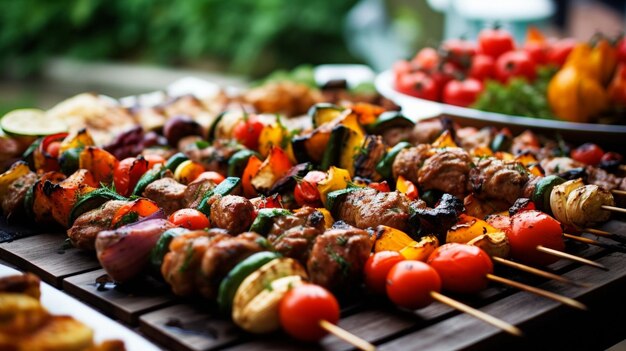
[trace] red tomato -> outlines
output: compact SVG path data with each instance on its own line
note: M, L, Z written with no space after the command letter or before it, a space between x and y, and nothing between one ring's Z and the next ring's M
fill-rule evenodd
M603 156L604 152L597 144L591 143L586 143L581 145L575 149L571 151L571 158L579 162L583 163L587 165L596 165L600 163Z
M118 193L124 196L130 196L135 186L143 174L148 170L149 162L141 156L139 158L129 157L119 162L114 170L113 177L115 188Z
M495 74L495 63L494 59L490 56L479 54L474 56L470 67L469 76L478 80L483 81L486 79L494 78Z
M511 247L511 257L524 263L536 265L547 265L557 261L557 257L540 252L536 249L539 245L561 251L565 250L561 226L559 222L550 216L540 211L524 211L516 214L511 217L511 230L506 233Z
M476 293L484 289L488 284L487 273L493 273L493 264L487 253L478 247L471 245L455 243L447 243L437 248L429 257L427 261L439 274L441 278L443 289L454 293L471 294Z
M257 210L267 208L283 208L281 195L276 193L268 197L264 197L259 201L255 203L256 208Z
M412 260L405 260L395 264L391 269L387 275L386 288L387 294L390 300L398 306L410 309L418 309L428 306L433 300L431 296L432 291L440 292L441 288L441 280L435 269L422 261Z
M485 29L481 30L478 36L478 52L492 57L496 59L501 55L507 52L515 50L515 45L513 36L507 30L497 29Z
M54 158L58 158L61 144L61 141L51 141L47 146L46 151L48 154L50 156Z
M295 287L285 294L279 305L279 315L282 327L287 333L298 340L307 341L317 341L323 337L328 333L318 325L322 319L334 324L338 322L340 314L339 305L335 297L327 290L319 285L309 284L303 284Z
M546 62L561 67L565 62L567 58L571 52L577 44L576 40L572 38L565 38L556 41L550 44L547 51L546 56Z
M411 73L400 77L400 78L396 83L396 89L401 92L418 98L434 101L438 101L439 97L439 88L435 80L426 73L421 71Z
M626 107L626 63L620 63L617 67L616 71L610 83L608 90L609 97L612 102L619 106Z
M626 63L626 37L620 40L616 45L616 49L618 61L622 63Z
M512 51L504 54L499 57L496 62L496 77L504 84L514 77L524 77L528 82L532 82L536 77L536 66L526 51Z
M382 182L371 182L369 185L368 183L368 187L375 189L381 192L389 192L390 190L390 188L386 180Z
M401 60L396 62L395 62L392 68L394 76L394 81L397 82L400 78L402 76L413 72L417 70L415 66L410 62L405 60Z
M439 90L438 94L441 101L444 88L445 88L446 84L457 77L462 74L458 67L446 61L442 66L435 70L430 73L431 78L434 80Z
M377 294L384 294L386 290L386 286L387 276L392 267L399 262L404 260L404 258L399 252L393 251L382 251L372 254L365 263L364 272L364 280L367 288L371 291Z
M424 70L432 70L436 68L439 63L439 55L436 49L429 47L425 47L418 52L411 62L419 69Z
M447 83L443 92L443 102L449 104L463 107L467 107L473 104L483 90L483 84L479 80L472 78L468 78L461 81L457 80L453 80Z
M255 115L251 115L236 124L233 130L233 137L249 149L256 150L258 149L259 141L259 137L264 125Z
M204 229L210 227L210 222L206 215L196 209L186 208L185 209L181 209L174 212L169 216L168 220L175 225L181 227L186 228L192 230L199 230Z
M530 42L525 44L524 50L535 63L541 65L546 63L547 59L548 47L546 43L536 42Z
M194 181L203 180L209 180L213 182L216 185L220 184L225 178L224 176L217 172L213 171L205 171L195 178Z
M476 45L472 42L467 40L459 39L450 39L445 41L442 45L442 49L444 50L447 61L452 63L463 69L470 67L473 57L476 53Z
M300 206L307 205L313 207L321 207L322 205L320 194L317 188L318 183L326 178L326 173L319 171L309 171L301 181L299 181L294 190L294 196L296 203Z

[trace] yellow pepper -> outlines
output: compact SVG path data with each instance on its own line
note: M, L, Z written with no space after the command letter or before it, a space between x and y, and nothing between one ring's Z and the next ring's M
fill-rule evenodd
M493 152L492 151L489 147L485 146L482 146L474 148L470 152L472 156L477 157L486 157L493 156Z
M325 222L325 228L327 229L331 228L334 222L334 220L331 214L327 209L323 208L316 208L316 210L323 214Z
M451 243L462 243L464 244L481 235L491 233L500 232L500 230L494 227L485 221L478 218L462 214L459 217L459 223L452 227L447 233L446 242Z
M61 143L59 151L59 155L66 151L70 149L77 148L81 148L89 146L94 146L95 143L91 135L87 129L81 129L75 134L71 134L66 137Z
M378 225L376 228L374 235L375 235L374 252L385 251L394 251L398 252L408 246L415 242L409 235L398 229L383 225Z
M433 148L459 147L458 146L453 139L449 131L447 130L446 130L431 144Z
M289 140L289 132L284 126L279 123L274 124L265 125L262 130L259 137L259 143L258 152L264 157L268 156L273 145L282 147L292 163L296 164L296 162L292 147L291 142L284 142Z
M405 179L402 175L399 175L397 181L396 186L396 190L406 195L410 200L414 200L418 198L418 190L414 183L409 180Z
M10 169L0 175L0 199L13 194L7 194L10 184L19 178L29 173L30 171L27 163L23 161L18 161L12 165Z
M327 195L329 193L336 190L345 189L348 185L351 180L349 172L345 169L340 168L333 166L331 166L328 171L328 176L317 184L317 188L320 194L321 199L324 205L326 205Z
M191 160L186 160L176 167L174 174L174 179L180 183L185 185L190 183L198 177L202 173L206 170L204 168L202 165Z
M409 260L413 260L426 261L439 245L438 239L433 235L428 235L421 238L420 242L414 241L412 242L400 250L399 252L405 259Z

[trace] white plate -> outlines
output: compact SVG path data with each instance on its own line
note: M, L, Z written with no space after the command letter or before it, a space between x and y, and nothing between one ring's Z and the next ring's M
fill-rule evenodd
M116 339L123 340L127 351L160 351L161 349L130 329L96 311L78 300L41 281L41 303L52 315L70 315L94 330L94 342L99 343L105 340ZM11 275L19 274L21 272L0 263L0 277Z
M591 139L597 137L607 137L614 139L626 137L626 125L616 125L580 123L516 116L487 112L474 109L466 108L425 100L401 93L393 88L393 72L389 70L378 75L375 80L375 86L379 93L399 105L410 116L414 115L418 117L431 114L436 110L443 114L472 122L487 122L492 125L502 125L536 129L543 129L570 132L585 133Z

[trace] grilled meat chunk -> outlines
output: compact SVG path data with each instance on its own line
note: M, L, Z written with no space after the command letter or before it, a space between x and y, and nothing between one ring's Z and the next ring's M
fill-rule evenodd
M476 196L481 199L487 199L504 200L511 206L517 199L522 196L524 187L529 179L529 174L525 167L520 163L515 161L504 161L492 158L479 160L474 168L470 170L469 175L471 188Z
M418 172L427 158L431 156L431 147L427 144L420 144L415 147L408 148L400 151L394 160L392 167L393 177L395 178L402 176L416 184L418 184Z
M162 275L167 283L171 286L174 293L180 296L190 296L197 292L197 281L202 280L202 276L200 271L203 259L205 253L211 245L231 237L222 230L212 229L208 231L194 231L185 233L173 239L169 246L170 251L165 255L161 269Z
M568 157L549 157L541 160L540 163L541 167L545 170L546 175L555 175L575 169L584 167L584 164L583 164Z
M274 220L274 223L268 235L268 240L276 251L287 257L290 257L298 260L302 263L306 263L313 243L316 237L324 232L325 228L325 220L323 214L312 207L305 206L299 211L292 215L282 216Z
M618 177L613 174L609 173L603 169L591 166L587 166L585 169L588 176L587 181L589 184L593 184L597 185L606 190L611 190L615 189L622 190L626 190L626 178L622 178Z
M443 194L435 208L425 208L417 206L415 202L411 204L411 215L410 222L420 228L420 234L435 234L441 243L446 243L446 233L451 227L457 223L458 217L464 210L464 206L461 200L450 194Z
M307 269L312 282L334 290L341 288L349 288L355 285L361 277L363 267L371 252L372 243L367 232L363 230L349 226L344 225L331 228L316 238L307 265Z
M202 200L205 193L215 187L215 183L211 180L207 179L197 179L188 184L185 190L183 203L184 202L186 208L197 208Z
M255 233L247 232L234 237L228 237L212 243L207 249L202 259L201 268L201 272L202 278L197 281L197 286L201 295L207 298L212 299L216 298L219 285L221 281L235 265L254 253L265 250L266 239Z
M30 172L13 181L8 188L6 193L10 195L2 198L1 205L5 218L9 219L24 212L24 200L28 191L37 181L38 177L34 172Z
M161 209L168 215L179 209L185 207L185 194L187 187L184 185L179 183L172 178L166 177L157 180L149 184L143 192L143 196L156 202Z
M424 161L423 165L418 172L418 182L421 187L426 190L434 189L439 190L445 193L449 193L461 199L463 198L466 191L467 180L470 169L471 159L468 153L464 150L460 148L446 148L437 151L434 155Z
M212 202L210 216L211 223L215 226L226 230L232 234L239 234L249 229L253 221L253 216L255 209L252 203L247 199L245 197L233 195L229 195L222 197L215 197L214 202Z
M371 188L363 188L347 194L343 202L339 207L337 218L344 221L349 224L362 229L373 227L381 224L396 228L405 231L409 230L409 206L410 200L403 194L397 191L391 192L380 192Z
M358 154L354 161L355 169L355 175L368 179L376 179L380 177L376 172L376 165L382 158L386 150L386 146L383 142L382 137L373 135L368 135L364 143L364 152Z
M83 250L95 250L95 241L97 236L100 231L108 230L112 219L116 212L123 206L129 202L124 201L112 200L107 202L100 207L82 214L75 220L72 226L67 230L67 234L73 246Z

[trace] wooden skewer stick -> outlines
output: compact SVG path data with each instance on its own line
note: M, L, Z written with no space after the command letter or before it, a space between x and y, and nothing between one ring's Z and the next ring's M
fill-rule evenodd
M321 328L322 328L330 333L354 346L364 351L372 351L376 350L376 346L368 342L353 334L338 326L325 320L320 320L319 324Z
M622 243L626 243L626 237L613 233L612 233L605 231L592 228L584 228L583 231L592 234L608 238Z
M606 210L623 213L626 213L626 209L618 207L605 205L603 205L600 207Z
M537 295L551 299L569 306L575 308L582 310L587 310L587 306L573 299L553 293L549 291L535 287L512 280L491 274L488 273L487 276L488 279L502 284L517 288L524 291L536 294Z
M572 240L584 243L601 247L611 250L622 252L626 253L626 246L619 245L615 244L604 243L588 238L564 233L563 236Z
M439 293L435 291L431 291L430 295L435 300L448 306L470 315L515 336L523 336L523 332L518 328L508 323L490 315L453 299Z
M498 257L493 256L492 259L495 262L517 269L549 279L555 280L564 283L581 287L589 287L589 284L577 282L563 277L553 273L542 270L526 265Z
M608 271L609 269L605 266L599 263L577 256L567 253L549 248L540 245L536 247L538 251L558 257L578 262L587 265L602 269Z
M626 191L622 190L619 190L615 189L610 191L612 192L612 193L620 195L626 195Z

